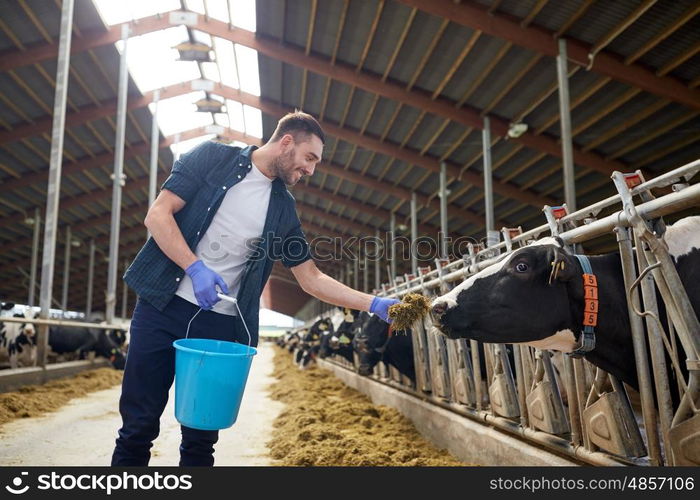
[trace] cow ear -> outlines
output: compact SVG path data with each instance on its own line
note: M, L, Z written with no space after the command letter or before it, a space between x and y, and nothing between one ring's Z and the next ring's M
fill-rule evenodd
M576 274L573 256L568 253L564 250L553 245L547 255L548 255L547 261L549 274L548 279L548 284L551 285L557 281L562 282L566 282L572 279Z

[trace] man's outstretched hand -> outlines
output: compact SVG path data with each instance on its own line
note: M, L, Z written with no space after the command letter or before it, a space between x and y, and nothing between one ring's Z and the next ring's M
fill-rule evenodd
M383 320L388 323L390 323L393 321L389 318L388 311L389 307L400 302L399 300L392 298L384 298L377 296L375 296L372 301L369 312L376 314Z

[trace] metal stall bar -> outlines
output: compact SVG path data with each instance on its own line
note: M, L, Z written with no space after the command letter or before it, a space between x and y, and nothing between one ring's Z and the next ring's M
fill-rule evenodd
M123 173L127 97L128 83L127 52L130 27L125 23L122 28L123 49L120 58L120 66L118 92L117 117L117 122L115 144L115 153L113 179L112 210L109 254L108 277L106 297L106 322L111 323L114 319L116 303L116 294L118 262L122 187L124 182Z
M61 306L64 314L68 308L68 303L67 305L69 287L70 275L71 246L72 237L70 224L66 227L64 257L64 267L62 289L62 295Z
M85 314L88 319L91 317L92 311L93 287L94 281L95 248L95 243L94 239L91 239L89 245L89 253L88 276L87 290L86 307Z
M122 319L126 319L127 317L128 290L127 284L122 279L122 308L121 315ZM123 264L124 266L124 272L125 274L128 267L128 260L124 260Z
M395 212L392 211L390 215L390 228L389 235L390 257L390 282L394 283L397 274L396 261L395 235L396 229L396 219Z
M160 93L160 89L155 89L153 97L154 108L152 118L151 141L150 161L149 172L149 193L148 204L149 208L152 206L156 196L158 163L159 142L158 112ZM150 232L146 233L150 236Z
M640 304L638 290L633 289L628 297L630 307L628 312L632 334L633 344L639 384L642 411L647 437L649 455L653 465L661 465L663 461L657 433L657 425L651 376L649 369L644 328L642 318L634 313L634 308L638 309ZM637 279L634 258L634 253L629 228L619 227L616 231L620 254L625 289L630 290L632 283Z
M411 256L412 272L416 277L418 274L418 267L417 244L418 235L417 226L417 199L416 194L414 191L411 197L410 210L411 216L411 243L410 248Z
M366 250L363 255L363 292L368 293L369 291L369 277L368 260Z
M662 338L664 334L659 324L646 314L647 335L652 362L660 428L663 445L663 450L670 450L669 432L673 416L673 406L664 347ZM641 287L644 309L652 312L658 319L659 315L656 292L652 275L648 274L641 279ZM643 273L649 266L644 249L644 244L640 241L639 236L635 234L634 239L638 268ZM666 451L666 462L669 463L669 453Z
M486 237L487 247L492 247L498 243L498 234L495 230L494 203L491 152L491 139L490 120L487 115L484 119L484 127L482 133L483 161L484 191L486 228Z
M439 186L440 208L440 227L441 229L440 254L441 259L447 259L448 255L447 238L448 234L447 199L448 195L447 186L447 167L445 162L441 162L440 167Z
M570 212L576 211L576 200L573 153L569 92L567 62L567 48L565 39L561 38L558 40L559 54L557 57L557 68L559 92L560 118L564 183L565 201Z
M375 242L377 246L377 250L375 258L375 287L378 292L381 288L381 259L380 257L382 253L380 247L380 231L376 229L375 238Z
M62 162L68 80L69 72L71 37L74 7L74 0L64 0L61 6L61 19L55 90L49 176L47 193L46 222L44 236L44 247L42 257L42 266L40 300L41 311L40 318L45 320L49 317L52 295L55 253L55 248ZM46 367L48 346L48 325L42 325L39 329L37 339L37 364L42 367Z
M35 209L35 214L33 220L33 233L32 248L28 299L28 305L32 307L35 305L35 290L37 277L38 257L38 252L40 240L41 220L41 214L40 210L37 206Z

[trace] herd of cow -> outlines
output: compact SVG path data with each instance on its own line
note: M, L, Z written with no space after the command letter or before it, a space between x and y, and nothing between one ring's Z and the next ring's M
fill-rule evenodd
M127 344L127 331L123 329L109 330L96 328L72 326L51 326L49 330L49 341L50 352L58 356L74 355L79 359L85 359L90 353L107 358L115 369L124 369ZM17 368L21 366L35 366L37 361L37 329L34 324L29 321L25 323L2 321L1 318L9 316L31 320L37 316L34 309L27 307L20 313L14 312L15 304L11 302L0 302L0 358L6 358L10 368ZM100 317L92 317L91 321L99 322Z
M306 368L317 358L338 357L357 365L358 374L367 375L372 373L375 366L381 361L395 368L415 383L415 371L412 336L410 331L395 332L388 324L375 315L345 308L336 310L332 315L315 321L311 327L289 332L278 340L278 344L293 353L296 364L301 368Z
M589 257L590 272L597 281L595 305L598 319L594 344L582 349L585 296L582 264L554 238L545 238L533 244L505 255L499 262L457 284L450 292L433 299L431 306L431 318L436 331L451 339L466 338L488 343L520 343L541 349L549 349L581 356L634 388L638 387L634 350L627 308L626 292L618 253ZM295 353L295 361L304 368L317 357L340 356L355 364L357 372L362 375L369 375L380 360L415 382L415 369L411 331L395 332L378 317L346 309L318 320L310 327L286 334L278 343ZM696 314L700 316L700 215L686 218L667 228L664 238ZM659 305L663 313L663 304L660 300Z

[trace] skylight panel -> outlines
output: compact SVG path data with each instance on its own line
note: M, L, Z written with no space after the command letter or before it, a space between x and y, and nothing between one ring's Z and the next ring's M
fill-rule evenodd
M257 51L237 44L235 46L241 82L241 90L254 95L259 96L260 92L259 74L258 65Z

